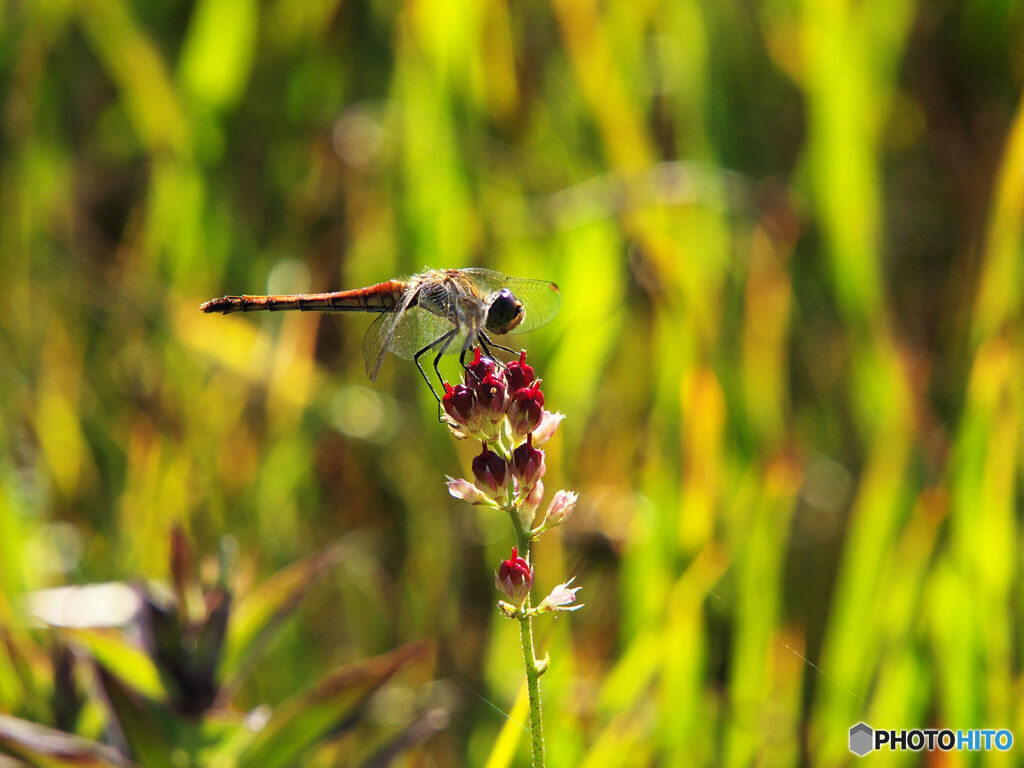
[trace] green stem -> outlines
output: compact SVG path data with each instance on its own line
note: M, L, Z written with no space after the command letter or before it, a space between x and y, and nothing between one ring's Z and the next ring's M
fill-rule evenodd
M528 595L519 618L522 649L527 680L529 702L532 745L532 768L544 768L545 763L541 704L539 680L540 674L536 658L532 630L532 617L524 614L530 607L530 599ZM520 555L529 561L531 541L530 531L521 526L513 510L511 516L515 528Z

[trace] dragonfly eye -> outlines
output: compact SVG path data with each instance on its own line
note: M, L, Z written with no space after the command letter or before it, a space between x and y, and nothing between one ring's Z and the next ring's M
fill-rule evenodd
M492 300L488 309L486 321L486 328L489 332L500 335L510 332L521 322L524 316L522 304L509 289L502 289Z

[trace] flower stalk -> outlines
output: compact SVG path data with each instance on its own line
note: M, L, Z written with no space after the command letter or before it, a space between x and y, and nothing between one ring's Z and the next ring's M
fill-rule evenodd
M482 442L482 451L472 462L473 480L447 477L450 495L470 503L507 512L517 539L510 558L501 562L495 574L495 586L506 599L498 601L498 610L504 617L518 620L529 701L533 768L542 768L545 764L541 697L539 680L551 661L548 656L537 660L532 620L539 614L574 611L583 606L574 602L579 587L569 587L573 579L558 585L534 608L529 595L534 583L532 544L541 534L564 523L576 506L577 494L565 490L556 492L539 526L532 527L544 495L545 458L542 446L553 436L564 416L544 409L544 396L533 368L526 363L525 349L517 359L504 366L481 355L479 348L467 368L464 383L453 386L446 382L442 405L451 434L458 439L474 439Z
M522 652L529 700L532 759L534 768L541 768L545 765L543 730L543 715L539 680L540 676L547 667L548 659L544 661L543 666L538 662L534 645L529 593L527 595L522 609L518 615ZM517 542L525 558L530 559L531 538L529 531L520 526L516 514L510 514L516 534Z

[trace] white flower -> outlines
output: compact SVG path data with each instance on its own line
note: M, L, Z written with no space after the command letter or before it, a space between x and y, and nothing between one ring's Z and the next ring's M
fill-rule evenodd
M549 505L542 525L546 528L551 528L560 525L571 515L575 508L578 498L578 494L572 491L560 490L555 495Z
M569 584L573 583L575 576L568 581L553 588L550 594L546 596L536 609L538 613L549 612L574 611L582 607L584 604L574 605L569 605L575 601L575 595L582 587L569 588Z
M458 499L463 500L475 505L484 504L494 505L489 497L475 485L467 480L460 478L455 478L446 475L447 485L450 495Z
M541 421L537 427L533 432L533 445L538 447L544 444L552 437L562 421L565 419L565 415L559 412L552 413L552 412L545 410L542 415Z

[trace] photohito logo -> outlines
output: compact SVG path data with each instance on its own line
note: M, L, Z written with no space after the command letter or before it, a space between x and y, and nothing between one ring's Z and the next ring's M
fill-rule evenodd
M887 747L891 751L936 751L987 751L991 750L1006 751L1012 747L1014 735L1008 730L977 729L969 730L932 729L894 730L875 729L861 721L849 729L849 749L853 754L862 757L873 751Z
M873 748L873 739L872 728L865 723L861 722L851 727L849 733L849 747L850 751L859 756L863 756L870 752Z

